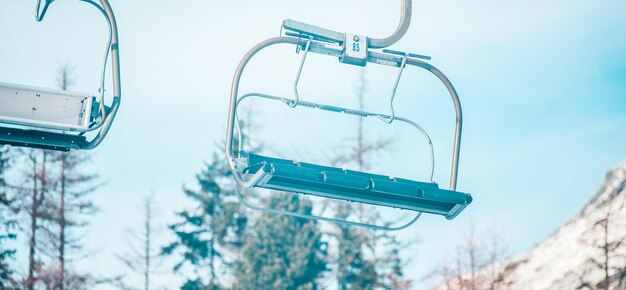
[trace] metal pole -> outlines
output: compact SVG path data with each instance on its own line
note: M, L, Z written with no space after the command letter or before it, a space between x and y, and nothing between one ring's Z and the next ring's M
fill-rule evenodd
M439 78L439 79L446 87L452 99L455 109L456 120L455 127L453 154L452 164L450 178L450 184L449 188L454 191L456 190L458 171L462 129L462 110L460 101L457 92L448 78L439 70L435 67L425 62L414 59L409 59L407 63L410 64L421 67L429 71Z
M121 95L120 71L119 56L119 47L118 32L116 20L112 9L108 1L109 0L99 0L111 24L111 48L110 46L111 54L112 67L113 79L113 91L114 97L120 97Z
M283 28L295 32L292 34L286 34L288 35L300 37L305 36L313 37L314 40L320 40L326 42L332 42L341 45L345 45L347 35L346 34L293 20L288 19L283 22ZM407 32L411 21L412 11L412 0L401 0L401 12L399 24L394 32L389 36L385 38L374 38L368 37L367 48L375 49L384 48L392 45L401 39Z
M81 148L82 149L93 149L99 145L107 134L120 106L121 98L120 64L119 61L119 45L117 23L112 9L108 1L109 0L99 0L110 24L111 43L109 48L111 52L112 76L113 74L113 100L111 108L107 114L100 130L95 138Z
M235 179L240 184L247 183L243 179L240 172L237 169L232 152L234 128L235 127L236 109L238 90L239 84L244 68L252 57L258 52L266 47L276 44L283 43L289 43L297 45L306 45L308 40L306 40L290 37L276 37L265 40L253 47L241 60L237 68L232 81L227 126L226 142L225 147L225 155Z

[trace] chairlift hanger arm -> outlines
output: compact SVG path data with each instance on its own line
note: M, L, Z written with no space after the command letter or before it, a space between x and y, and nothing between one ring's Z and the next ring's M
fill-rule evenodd
M346 39L346 34L297 21L288 19L283 22L283 28L291 32L291 36L295 36L294 33L313 37L315 40L340 44L342 46ZM374 49L383 48L390 46L400 40L407 32L411 21L412 13L412 0L401 0L401 14L399 23L395 31L389 36L385 38L368 38L367 46Z
M405 35L409 28L412 16L412 0L401 0L401 15L399 24L394 32L388 37L380 39L374 38L369 38L369 44L368 42L370 48L384 48L390 46L398 41Z
M388 37L380 39L374 38L369 38L364 35L358 35L347 33L343 33L296 21L288 19L283 21L282 28L286 30L285 35L314 41L326 45L334 45L337 47L319 50L319 45L316 50L320 53L335 55L339 52L338 58L340 62L360 66L365 66L368 62L368 56L371 49L381 49L389 46L400 40L406 33L410 24L412 7L412 0L401 0L401 13L400 22L394 33ZM409 54L393 51L386 51L390 53L399 53L406 57ZM419 55L409 55L413 57L423 57Z

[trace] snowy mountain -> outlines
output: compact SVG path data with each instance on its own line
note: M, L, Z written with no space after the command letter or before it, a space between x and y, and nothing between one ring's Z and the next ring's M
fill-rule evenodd
M527 252L517 255L473 273L468 273L466 268L465 274L458 275L461 266L439 269L438 274L444 276L445 282L434 288L440 290L467 289L503 289L526 290L569 289L615 289L626 290L626 162L619 167L608 173L604 184L600 189L580 211L548 238ZM463 249L469 253L469 249L475 249L476 243L471 241L472 246ZM610 285L605 284L608 279ZM455 262L460 265L462 261Z
M500 269L502 282L498 288L515 289L626 289L626 162L623 165L608 173L604 184L601 188L583 208L564 225L548 238L529 251L513 257L499 264L488 268L482 271L490 271L495 267ZM605 287L605 279L609 277L609 287Z

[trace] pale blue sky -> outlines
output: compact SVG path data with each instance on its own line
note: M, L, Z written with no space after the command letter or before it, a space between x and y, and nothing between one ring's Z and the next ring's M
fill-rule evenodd
M605 1L457 1L414 1L414 17L407 35L392 48L433 56L432 63L449 76L459 93L465 116L458 189L474 194L475 202L453 222L433 215L400 234L404 237L418 237L423 241L411 250L416 257L406 272L417 279L449 253L472 218L479 228L496 223L503 227L512 253L524 251L543 239L575 213L600 186L607 171L626 159L626 1ZM247 50L260 41L278 35L282 19L290 18L341 31L383 37L396 27L400 1L381 0L303 1L112 1L120 31L123 100L120 112L105 142L93 152L95 168L108 183L93 196L103 211L96 217L86 239L100 253L84 263L104 273L118 273L119 264L111 254L124 252L123 228L135 225L137 206L145 195L154 190L165 213L181 209L186 202L181 191L182 184L194 185L193 177L215 150L214 142L224 139L230 84L236 66ZM43 23L35 23L33 13L34 1L0 0L0 81L54 87L56 67L61 63L72 63L76 76L75 90L95 93L106 32L104 22L95 10L77 1L55 1ZM433 136L437 156L436 181L447 185L453 119L452 106L442 87L426 74L415 69L404 73L397 95L397 113L418 120ZM308 59L301 81L301 94L309 99L354 106L354 92L360 69L339 64L329 57L315 56ZM250 77L244 80L244 89L289 94L298 58L290 47L271 50L250 66ZM369 109L383 111L396 71L371 65L366 68L369 90L365 98ZM292 130L300 121L273 120L268 112L260 118L265 132L275 134L268 141L278 148L291 151ZM410 145L399 144L397 150L381 159L379 172L413 173ZM334 145L355 124L346 122L323 142ZM324 125L325 119L304 121ZM319 149L296 147L309 153ZM398 142L411 142L402 135Z

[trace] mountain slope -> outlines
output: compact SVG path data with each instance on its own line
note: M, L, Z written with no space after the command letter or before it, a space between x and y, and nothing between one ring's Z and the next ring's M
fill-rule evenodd
M608 173L604 185L579 213L574 216L551 236L527 252L513 257L505 261L501 265L505 270L504 279L511 289L604 289L605 271L608 257L608 274L610 278L610 289L626 289L626 196L626 163Z

